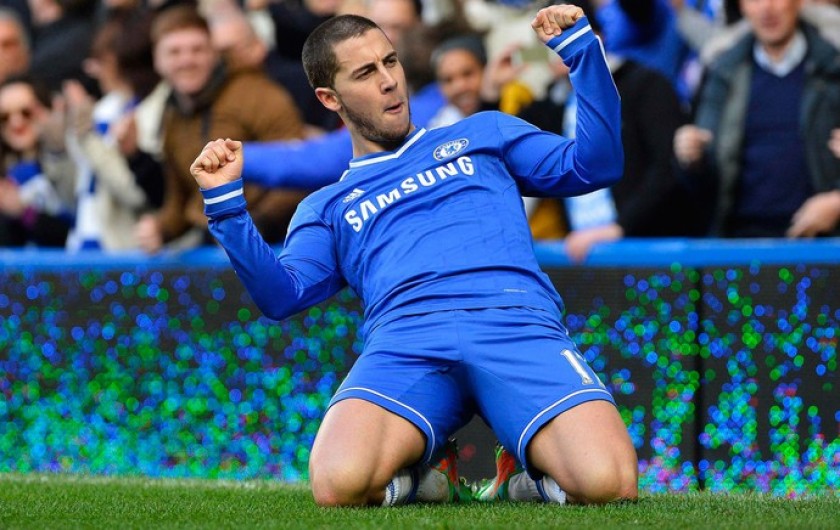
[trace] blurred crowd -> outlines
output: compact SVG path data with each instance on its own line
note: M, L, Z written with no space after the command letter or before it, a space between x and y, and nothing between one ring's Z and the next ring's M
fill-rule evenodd
M536 39L529 25L535 11L549 2L518 0L243 0L0 0L0 247L55 247L155 253L210 244L202 198L187 168L208 140L227 137L245 141L246 198L258 230L270 243L281 243L298 202L309 192L339 179L352 155L349 136L336 115L321 107L307 81L299 57L309 31L331 16L350 12L367 16L381 26L400 54L412 99L412 119L419 127L438 128L484 110L500 110L564 136L574 136L577 101L564 64ZM616 186L583 196L559 199L522 198L535 239L564 239L569 257L581 262L596 243L630 237L812 238L840 234L840 1L790 0L577 0L600 36L622 103L625 174Z

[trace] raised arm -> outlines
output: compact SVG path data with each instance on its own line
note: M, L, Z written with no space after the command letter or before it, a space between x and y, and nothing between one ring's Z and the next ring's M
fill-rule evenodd
M330 230L311 209L301 204L292 222L284 250L278 256L259 234L246 210L241 174L243 162L242 144L237 141L219 139L208 143L191 166L191 173L199 185L204 196L205 212L209 219L209 229L225 250L236 272L260 310L269 318L281 320L330 297L346 284L339 272Z
M320 136L303 140L282 140L274 142L251 142L244 144L248 156L242 171L242 177L245 181L271 188L295 188L309 190L316 190L339 180L353 154L353 147L348 129L342 129Z
M566 196L586 193L616 183L623 171L623 150L621 138L621 114L620 99L598 40L579 7L569 5L555 5L541 10L531 24L540 39L557 53L570 68L570 79L577 97L577 115L575 139L571 140L541 131L520 120L500 117L499 128L506 143L505 161L524 195L546 196L559 195Z

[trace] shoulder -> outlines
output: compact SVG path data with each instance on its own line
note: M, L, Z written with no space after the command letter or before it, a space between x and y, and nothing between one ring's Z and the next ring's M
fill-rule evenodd
M802 23L802 29L808 43L808 53L810 60L818 66L818 71L831 75L835 77L840 75L840 53L836 47L830 42L825 37L817 28L806 23Z
M475 128L497 127L502 124L514 122L520 120L514 116L496 110L480 111L464 119L455 126L462 125L466 127Z
M730 46L720 52L710 65L710 72L724 75L739 65L749 62L755 40L753 33L749 32L740 36L732 42Z
M803 27L813 27L814 31L823 39L836 50L840 47L840 10L833 6L825 4L811 3L803 5L800 13Z

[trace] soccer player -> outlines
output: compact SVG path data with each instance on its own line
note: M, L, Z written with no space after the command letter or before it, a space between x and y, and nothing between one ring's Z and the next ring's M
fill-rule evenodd
M566 61L579 98L576 141L539 130L515 117L496 112L478 113L454 125L430 131L412 126L403 70L391 43L373 21L353 15L333 17L310 34L303 51L303 64L320 103L339 114L352 135L354 156L341 180L315 192L300 203L279 256L260 238L245 208L240 175L243 161L240 142L225 138L209 142L190 168L203 193L212 233L222 245L258 307L270 318L281 320L331 296L348 284L363 299L365 348L330 403L311 452L310 481L316 503L333 506L458 500L456 461L447 439L478 413L494 431L504 449L498 452L499 476L481 491L481 498L540 499L557 502L598 503L637 498L638 469L634 448L609 391L585 362L561 322L562 300L537 263L520 195L564 195L585 193L616 182L622 170L619 99L599 43L578 6L556 5L540 10L531 24L539 37Z

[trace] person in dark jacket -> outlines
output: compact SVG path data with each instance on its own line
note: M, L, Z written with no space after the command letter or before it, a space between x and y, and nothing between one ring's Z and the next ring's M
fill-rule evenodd
M801 0L770 2L741 0L741 9L750 26L750 32L721 54L711 67L702 86L694 123L679 129L674 141L674 151L688 181L694 185L698 196L705 199L713 216L710 235L724 237L811 237L837 233L840 222L840 162L828 148L832 132L840 126L840 55L815 29L800 19Z

